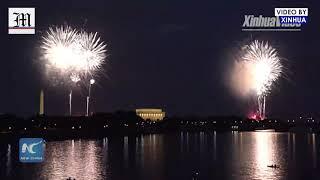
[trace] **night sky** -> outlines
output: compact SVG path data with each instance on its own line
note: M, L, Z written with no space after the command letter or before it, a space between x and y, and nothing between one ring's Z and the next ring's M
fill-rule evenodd
M1 31L0 35L2 47L1 54L0 79L1 83L0 93L1 97L0 113L13 113L25 116L35 114L39 108L39 94L42 87L45 91L45 114L68 114L68 89L61 87L52 87L43 74L39 59L40 53L39 49L41 37L50 25L60 25L65 23L77 28L83 28L92 32L99 32L104 41L108 44L108 50L109 56L104 67L106 74L98 79L92 90L92 104L94 112L110 112L118 110L130 110L143 107L155 107L162 108L170 115L242 115L247 113L250 108L250 102L241 100L233 96L225 82L224 74L228 69L234 48L247 39L269 40L278 50L281 56L285 58L288 69L288 80L282 78L267 99L267 115L279 116L286 115L313 114L319 112L320 103L320 73L319 69L320 61L320 20L320 4L315 0L313 4L301 1L288 3L254 1L250 2L226 1L196 1L178 0L135 1L129 0L113 1L73 0L68 2L64 0L56 1L20 1L10 0L9 4L2 3L1 14ZM309 22L303 26L301 32L242 32L241 27L246 14L273 16L275 7L309 7ZM36 7L36 35L7 35L7 7L29 7ZM85 90L74 89L74 113L85 113Z

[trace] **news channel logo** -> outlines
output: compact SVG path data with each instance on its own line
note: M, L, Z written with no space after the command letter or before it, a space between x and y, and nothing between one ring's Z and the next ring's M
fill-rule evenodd
M301 26L307 23L308 15L308 8L275 8L274 11L274 16L270 17L271 16L265 16L261 15L257 16L253 15L245 15L244 17L244 21L242 27L242 31L301 31Z
M44 159L43 154L44 156L44 140L41 138L20 138L19 143L19 158L20 162L27 163L33 163L42 162Z
M15 8L8 8L8 34L35 34L35 8L19 8L13 7Z

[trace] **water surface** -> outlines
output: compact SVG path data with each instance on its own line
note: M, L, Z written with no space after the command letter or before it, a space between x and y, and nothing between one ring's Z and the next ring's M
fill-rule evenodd
M155 180L172 179L191 179L195 176L199 179L311 179L320 179L319 156L319 135L303 133L299 134L291 133L261 132L204 132L192 133L183 132L171 134L158 134L137 136L113 137L98 139L77 139L61 141L50 141L45 144L45 162L36 164L26 164L18 162L18 141L7 144L0 144L0 179L66 179L70 177L77 179L151 179ZM281 167L277 169L266 167L271 164L276 164Z

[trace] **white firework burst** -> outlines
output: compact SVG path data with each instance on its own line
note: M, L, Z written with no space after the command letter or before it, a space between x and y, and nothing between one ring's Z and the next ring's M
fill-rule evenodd
M242 47L240 55L235 62L233 68L231 76L231 86L239 96L246 97L252 95L252 92L257 97L259 118L264 119L265 117L265 111L266 97L271 91L274 84L281 76L283 72L283 66L280 58L275 48L274 48L267 42L265 42L256 40Z
M244 49L244 55L242 59L248 69L249 75L251 78L250 85L250 89L252 89L256 92L258 103L258 107L259 115L261 119L265 119L265 110L266 98L267 94L271 91L272 86L276 80L278 80L281 75L283 67L282 68L281 60L276 50L266 42L255 40L251 44L244 46L243 51Z
M43 37L42 46L43 52L45 60L47 60L47 64L51 66L48 67L56 68L58 70L65 71L69 71L72 67L72 69L77 65L77 61L78 55L75 51L74 46L75 46L75 42L78 37L78 32L74 29L68 26L60 26L62 27L48 28L50 29L46 32L46 36Z
M75 83L79 82L81 80L78 74L74 73L73 72L70 76L71 81Z
M80 79L91 78L95 74L101 70L102 65L106 58L106 45L100 38L96 33L88 33L84 31L78 31L74 29L69 26L59 26L61 27L49 28L49 29L43 39L41 48L42 48L47 67L51 70L60 72L61 76L68 77L76 77L71 74L77 74ZM89 74L91 77L87 77Z
M242 58L247 65L252 76L251 88L256 92L258 96L263 96L267 95L270 91L273 84L280 76L282 72L282 67L281 60L277 53L276 49L275 49L266 42L261 42L255 39L251 44L247 45L243 48L245 53Z
M87 73L93 73L101 68L101 66L104 62L106 58L106 44L98 37L97 33L88 33L84 31L82 31L78 36L77 40L81 50L81 54L82 60L81 58L82 69Z

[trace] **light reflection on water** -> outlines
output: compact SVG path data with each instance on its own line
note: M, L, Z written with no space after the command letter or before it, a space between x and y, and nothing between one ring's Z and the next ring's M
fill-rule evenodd
M317 157L316 142L316 137L314 133L310 136L312 136L312 144L311 142L312 146L312 156L313 158L312 157L313 161L313 168L316 168L317 166Z
M6 158L7 158L6 165L7 169L6 170L6 176L8 176L11 170L11 146L9 143L8 146Z
M46 147L45 159L45 163L43 163L41 175L42 179L65 179L69 177L78 179L82 179L85 177L92 177L89 179L100 179L106 175L105 172L106 167L104 166L102 148L98 143L98 141L90 140L69 140L71 141L55 142L49 142Z
M319 139L317 134L278 133L272 132L213 132L201 132L197 133L183 132L175 134L156 134L150 135L114 137L99 139L79 139L47 142L45 149L45 161L40 164L23 164L18 161L18 151L14 143L8 144L4 147L0 146L1 167L0 176L6 179L65 179L69 177L77 179L163 179L192 179L194 172L198 172L203 179L299 179L303 178L312 179L318 179L320 175L318 164L319 160L317 154L319 150ZM281 168L275 169L266 166L276 163Z
M254 165L255 163L254 177L258 179L275 179L277 176L277 172L279 172L280 171L272 168L269 168L268 165L276 164L278 166L282 166L280 167L284 168L280 161L280 154L277 154L278 149L277 144L277 135L276 135L272 133L264 132L260 132L254 136L255 140L255 145L253 151L254 157L255 155L255 160Z

